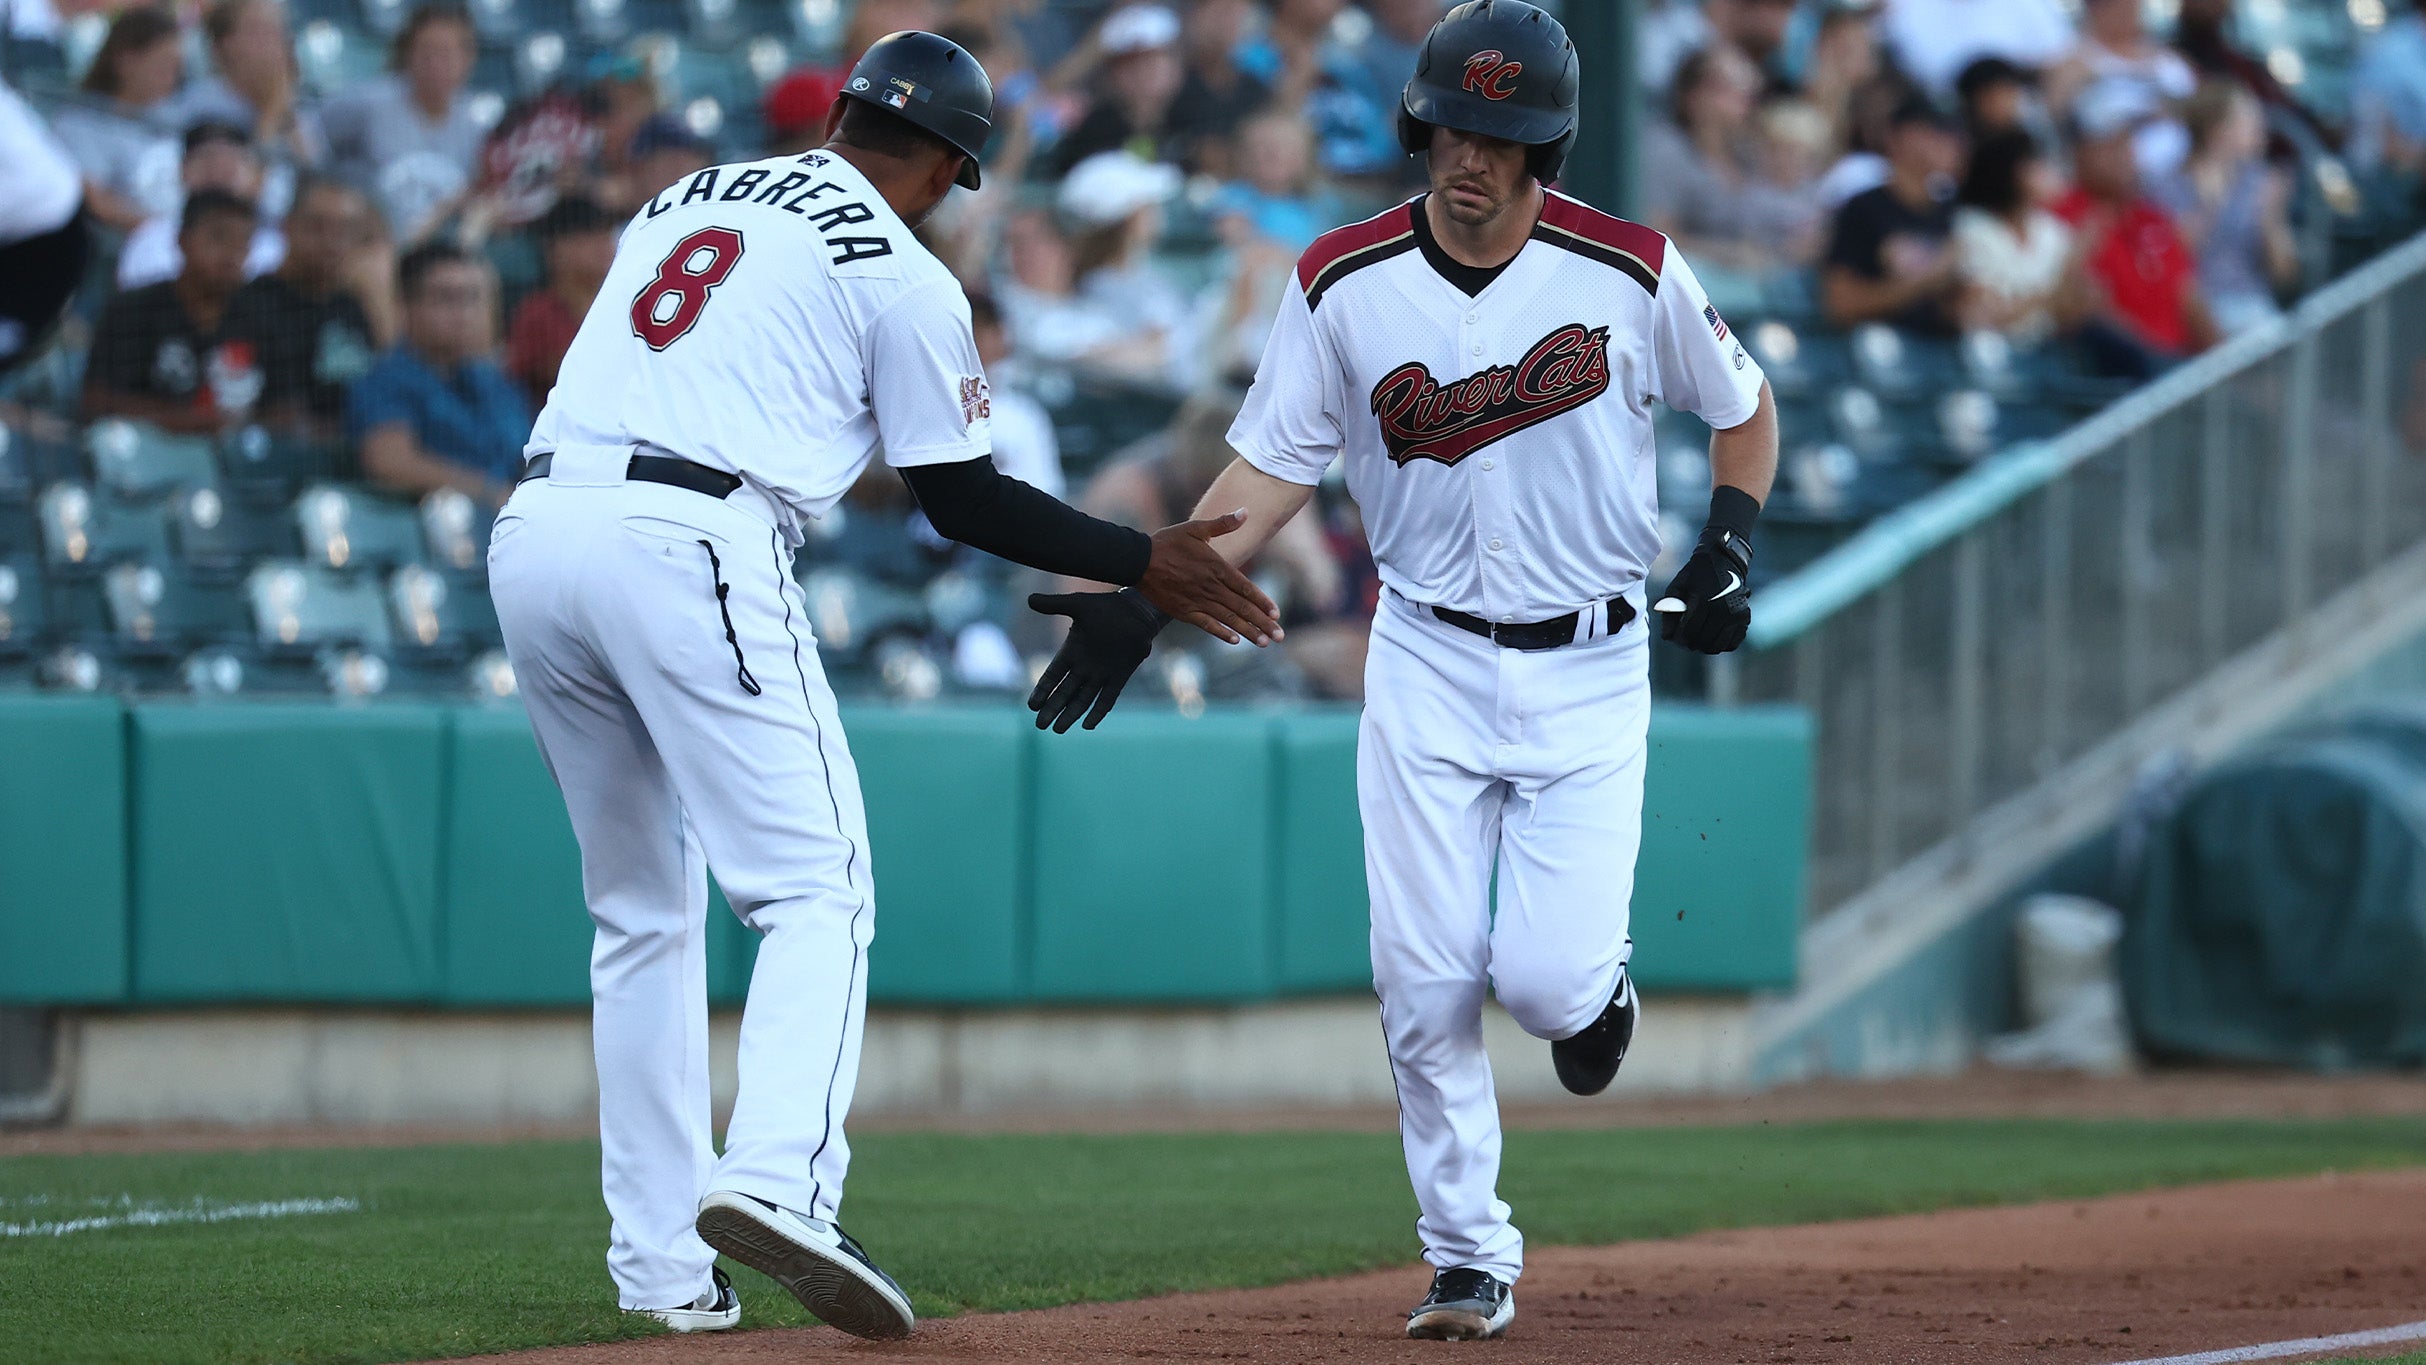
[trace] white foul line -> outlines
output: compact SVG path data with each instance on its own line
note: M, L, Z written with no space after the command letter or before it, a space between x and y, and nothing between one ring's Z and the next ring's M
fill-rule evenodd
M360 1211L360 1202L349 1197L294 1199L233 1205L201 1203L174 1207L136 1206L119 1213L49 1221L20 1223L0 1221L0 1238L23 1237L61 1237L74 1233L122 1227L150 1227L177 1224L200 1224Z
M2319 1337L2224 1349L2200 1353L2123 1362L2119 1365L2233 1365L2237 1362L2276 1360L2328 1351L2392 1344L2426 1339L2426 1321L2328 1337Z

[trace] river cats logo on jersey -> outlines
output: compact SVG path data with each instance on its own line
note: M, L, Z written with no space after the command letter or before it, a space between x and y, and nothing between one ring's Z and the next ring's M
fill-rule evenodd
M1608 329L1568 323L1537 341L1515 365L1492 367L1444 385L1421 362L1410 362L1391 371L1375 386L1370 400L1391 459L1400 466L1421 458L1453 466L1480 448L1590 402L1609 388Z

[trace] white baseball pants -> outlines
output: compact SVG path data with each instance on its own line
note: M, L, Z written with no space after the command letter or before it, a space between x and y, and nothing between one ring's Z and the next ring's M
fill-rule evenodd
M1543 652L1509 649L1454 627L1386 592L1372 636L1359 747L1359 789L1371 907L1371 953L1426 1260L1437 1268L1476 1267L1512 1283L1522 1270L1522 1239L1496 1189L1502 1136L1480 1017L1487 985L1523 1029L1546 1040L1568 1037L1592 1023L1608 1005L1630 956L1629 907L1640 835L1649 697L1647 636L1639 620L1610 635Z
M734 1189L819 1219L835 1218L850 1151L842 1130L859 1066L873 912L868 844L858 781L770 505L746 487L729 500L623 477L630 448L558 451L549 477L519 486L498 520L490 549L490 582L509 655L543 756L562 790L581 851L585 895L596 930L591 967L605 1198L613 1223L608 1265L626 1309L685 1305L708 1291L714 1254L693 1232L698 1200L711 1189ZM762 936L741 1025L739 1091L721 1161L712 1147L705 961L706 872L711 867L738 917Z

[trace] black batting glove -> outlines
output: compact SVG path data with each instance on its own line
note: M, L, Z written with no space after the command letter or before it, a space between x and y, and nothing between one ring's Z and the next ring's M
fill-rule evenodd
M1083 728L1093 730L1110 711L1133 674L1149 655L1155 637L1170 619L1133 588L1109 593L1031 594L1027 605L1038 613L1063 615L1072 619L1068 635L1032 691L1027 704L1037 714L1036 727L1063 734L1084 715Z
M1714 492L1711 521L1704 529L1691 556L1654 604L1663 638L1700 653L1715 655L1736 650L1745 640L1751 620L1748 577L1752 553L1749 534L1759 504L1741 490L1723 486Z

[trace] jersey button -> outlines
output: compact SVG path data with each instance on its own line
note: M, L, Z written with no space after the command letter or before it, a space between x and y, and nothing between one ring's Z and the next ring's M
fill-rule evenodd
M1483 346L1478 343L1471 347L1472 355L1479 356L1483 353Z
M1482 461L1481 466L1483 470L1488 471L1495 469L1495 461L1491 459L1486 459Z
M1503 543L1501 539L1493 538L1488 543L1490 549L1497 552L1503 548Z
M1479 320L1479 314L1471 313L1465 316L1466 324L1476 324Z

